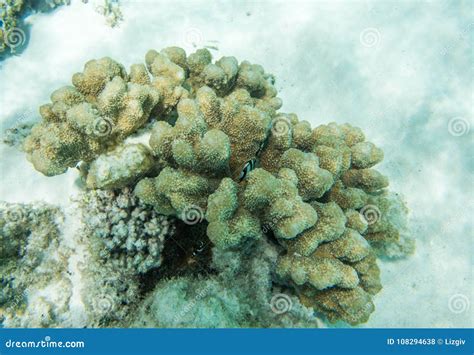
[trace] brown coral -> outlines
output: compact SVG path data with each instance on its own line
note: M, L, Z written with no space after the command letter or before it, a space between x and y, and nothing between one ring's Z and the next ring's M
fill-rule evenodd
M53 94L52 103L41 108L44 122L35 127L25 146L30 158L37 169L48 175L60 173L80 160L91 161L104 152L109 151L152 118L159 119L152 128L149 144L153 158L146 149L146 169L139 170L139 160L125 164L137 174L125 174L115 167L110 169L117 178L110 182L106 173L103 180L97 179L99 169L116 151L93 161L88 186L108 188L132 183L137 177L153 174L136 184L134 192L142 202L153 206L157 212L178 217L188 224L195 224L187 219L190 210L199 214L197 221L208 220L207 234L217 250L243 248L263 236L262 230L271 231L272 238L283 249L276 266L276 282L291 287L305 304L323 313L332 321L341 319L352 324L365 322L373 309L372 296L380 290L379 272L375 255L401 256L413 250L406 233L405 208L399 197L387 193L388 179L372 167L383 159L383 151L367 141L360 128L332 123L312 128L308 122L299 120L295 114L277 113L282 103L276 96L273 76L265 72L261 66L224 57L213 63L209 51L201 49L188 56L181 48L171 47L159 52L152 50L145 57L146 66L134 65L128 76L122 66L107 58L87 63L84 72L73 76L74 87L63 88ZM96 120L110 122L112 129L106 136L97 134L94 129Z
M51 96L52 103L41 106L40 111L43 121L35 126L25 142L25 150L29 159L36 169L48 176L64 173L68 167L73 167L80 161L91 161L101 153L114 146L143 125L149 118L151 112L160 100L160 93L151 86L142 84L146 81L146 72L143 65L133 66L130 77L121 65L109 58L103 58L99 60L93 60L86 63L83 73L75 73L72 80L74 86L66 86L54 92Z

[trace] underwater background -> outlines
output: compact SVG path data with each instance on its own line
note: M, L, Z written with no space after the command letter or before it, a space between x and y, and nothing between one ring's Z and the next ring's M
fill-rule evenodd
M328 2L228 1L119 1L123 19L116 27L107 26L103 16L78 0L47 14L29 15L28 47L19 55L0 61L0 114L2 137L8 129L39 120L38 107L48 101L52 90L69 83L72 73L80 71L89 59L110 56L127 67L142 60L149 49L179 46L189 53L206 46L215 58L228 55L258 63L275 76L278 95L283 101L282 112L296 112L300 119L309 121L313 127L331 122L348 123L361 128L368 139L384 151L385 157L377 169L390 178L390 188L403 196L409 210L410 227L416 242L416 253L403 261L379 261L383 288L374 299L376 310L362 327L472 327L473 265L473 131L473 42L474 30L473 3L469 1L335 1ZM47 178L36 171L17 148L1 143L0 148L0 200L21 203L40 201L70 208L70 197L78 193L77 172L71 169L65 174Z

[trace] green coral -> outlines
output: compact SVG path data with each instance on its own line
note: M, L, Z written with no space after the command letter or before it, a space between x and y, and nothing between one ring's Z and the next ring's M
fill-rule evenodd
M235 91L229 91L229 81L216 64L208 69L209 58L202 51L191 57L191 72L202 70L200 77L189 81L206 86L190 91L191 96L178 102L176 126L158 122L152 133L150 144L156 156L168 165L154 180L149 179L139 183L135 191L137 196L154 205L158 211L180 217L187 206L196 205L206 213L208 236L217 248L235 248L260 238L262 226L266 226L287 250L278 262L277 271L279 282L293 287L307 305L325 313L331 321L342 319L352 324L365 322L373 309L372 296L380 290L379 271L369 241L378 250L383 247L386 251L400 242L392 222L379 229L368 228L360 211L388 185L388 179L371 167L383 159L383 151L366 141L362 131L349 125L328 124L312 129L307 122L300 122L295 114L276 114L277 105L271 106L273 98L255 102L251 95L261 95L269 85L245 85L245 92L237 85L259 75L250 75L246 64L238 68L243 81L235 80ZM220 133L214 144L221 146L222 159L215 159L215 169L210 169L207 159L198 159L199 139L216 129L225 134L230 142L230 157L227 151L226 137ZM238 174L252 158L259 168L248 173L244 181L239 183ZM233 106L235 119L227 120L228 103L235 97L239 98ZM212 72L220 80L207 80L205 76ZM263 72L254 68L257 74Z
M24 143L24 147L29 159L37 170L48 176L64 173L68 167L73 167L81 161L90 162L101 153L111 149L146 123L151 112L160 100L160 93L149 85L143 84L148 78L141 75L145 70L144 66L132 67L131 75L127 74L123 66L109 58L103 58L99 60L92 60L86 64L83 73L76 73L72 79L74 86L66 86L53 92L51 99L52 103L41 106L40 111L43 121L34 126L30 135Z
M232 57L224 57L213 63L210 52L202 48L188 56L178 47L169 47L159 52L152 50L146 54L145 65L135 64L128 75L121 65L107 58L87 63L84 72L73 76L74 86L61 89L51 95L53 103L41 108L44 121L34 128L25 145L29 158L37 169L48 175L59 174L83 160L91 167L84 171L89 188L115 188L134 183L144 175L134 188L134 193L141 202L154 208L157 213L178 218L186 224L207 223L207 236L213 245L214 260L228 252L239 253L266 241L278 245L278 256L272 265L272 282L298 296L302 304L318 311L332 321L342 320L354 325L366 322L374 309L372 298L381 288L376 256L402 257L414 250L406 223L406 209L400 198L387 191L388 179L372 167L383 159L382 150L366 140L362 131L348 124L340 125L333 123L312 128L308 122L299 120L296 115L277 112L282 103L276 96L273 76L265 72L261 66L239 61ZM195 286L187 279L174 279L156 289L157 295L195 293ZM149 148L119 145L129 136L152 125ZM113 129L105 136L94 134L94 124L97 119L111 121ZM214 326L232 326L241 322L230 317L222 301L214 300L220 313L227 314L226 320ZM219 281L208 280L199 283L219 290ZM149 307L161 308L159 295ZM141 152L132 159L126 154L128 150ZM162 323L171 326L176 323L168 319ZM214 305L202 304L205 309L215 309Z
M207 219L209 222L207 229L207 234L210 240L217 246L221 248L227 248L237 246L247 239L258 239L261 235L261 230L259 221L257 217L252 215L250 211L239 205L238 192L238 185L230 179L225 178L215 192L209 196L208 202Z

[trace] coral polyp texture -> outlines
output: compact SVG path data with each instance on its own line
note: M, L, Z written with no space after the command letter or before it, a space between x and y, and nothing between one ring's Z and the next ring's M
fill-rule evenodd
M157 214L152 208L142 205L128 188L126 188L118 192L97 190L87 193L80 201L82 205L84 225L88 228L86 233L91 240L91 249L98 259L110 264L115 264L115 269L128 270L137 274L142 274L160 266L162 260L161 255L165 240L173 235L175 229L171 218Z
M152 110L160 100L160 93L150 85L146 85L149 80L145 67L138 65L132 68L131 75L127 74L123 66L109 58L89 61L85 66L84 72L74 74L72 81L75 86L65 86L55 91L51 96L52 103L41 106L40 113L43 119L42 123L33 127L31 134L26 140L24 147L29 159L37 169L48 176L56 175L65 172L67 168L76 166L80 161L89 162L108 149L115 146L143 125L147 120Z
M101 286L96 289L107 295L106 306L114 313L113 322L151 326L317 326L315 314L332 322L341 321L354 325L366 322L374 309L373 298L382 288L377 260L404 257L415 250L407 222L407 210L400 196L387 190L389 179L373 168L384 159L382 150L366 139L361 129L345 124L328 123L312 128L308 121L300 120L296 114L279 112L282 102L277 96L274 77L258 65L227 56L213 62L209 50L201 49L189 55L176 46L159 51L151 50L145 55L145 64L133 64L128 73L123 66L109 58L90 61L72 80L73 86L64 87L52 93L51 102L40 109L43 120L34 127L24 146L29 159L37 170L48 176L60 174L79 164L84 186L95 191L86 193L83 202L86 243L91 254L86 279ZM284 317L269 303L278 289L295 308ZM104 282L105 269L108 274L126 274L126 283L119 283L131 296L107 290L118 284ZM91 313L98 299L86 294L84 302ZM126 307L138 310L143 318L127 317ZM104 318L93 318L93 325L111 324ZM235 280L235 290L223 291L229 280ZM259 315L260 319L245 319L244 313ZM194 306L186 308L187 297L193 298ZM142 306L134 305L140 298L145 300ZM174 253L177 244L183 250Z

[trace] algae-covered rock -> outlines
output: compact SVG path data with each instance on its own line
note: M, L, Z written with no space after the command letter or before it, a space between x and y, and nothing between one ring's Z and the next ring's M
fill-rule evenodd
M301 305L298 298L273 289L271 281L274 264L278 255L277 247L264 240L258 240L250 250L241 250L231 251L218 249L213 252L213 266L220 274L203 276L197 278L181 277L161 281L143 304L138 313L133 317L132 324L139 327L197 327L201 328L270 327L281 327L285 328L294 327L318 327L318 322L312 311Z
M131 144L120 146L108 153L100 156L95 160L91 164L87 174L87 178L86 182L88 187L92 189L113 189L122 188L128 186L149 173L154 169L155 162L151 152L147 147L141 144Z
M139 304L141 295L139 278L129 269L122 270L112 263L97 262L99 261L93 257L86 259L88 264L81 264L81 275L82 281L80 285L80 300L84 306L85 313L87 318L85 323L90 327L122 327L127 325L126 320L130 313L134 312Z
M49 327L58 326L64 322L64 317L68 310L72 285L66 275L67 269L67 261L70 251L60 240L60 226L64 217L58 208L45 204L13 204L1 202L0 208L0 323L7 327ZM52 287L57 289L53 297L46 298L39 295Z

